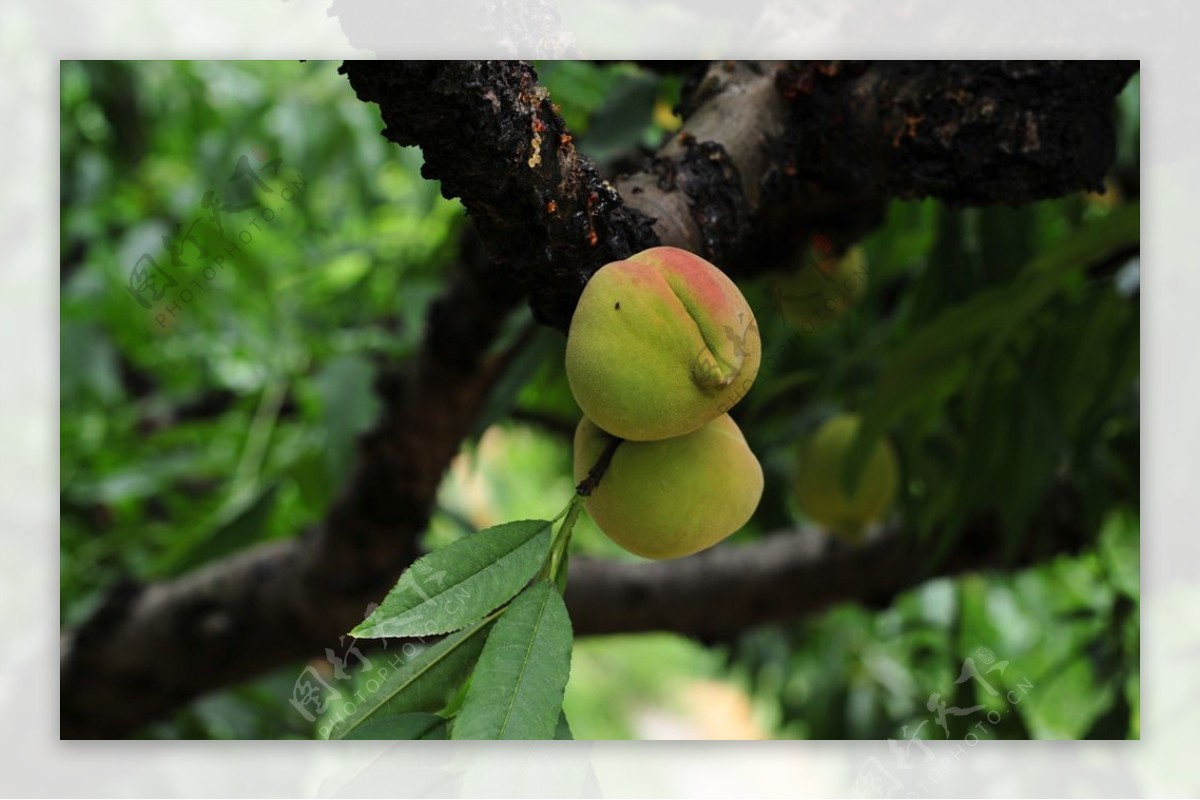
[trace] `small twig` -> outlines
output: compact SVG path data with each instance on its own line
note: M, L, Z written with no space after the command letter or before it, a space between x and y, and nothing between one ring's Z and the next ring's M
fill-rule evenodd
M584 497L589 496L597 487L606 471L617 448L624 440L620 438L612 437L608 443L605 449L589 472L587 476L576 488L577 494Z

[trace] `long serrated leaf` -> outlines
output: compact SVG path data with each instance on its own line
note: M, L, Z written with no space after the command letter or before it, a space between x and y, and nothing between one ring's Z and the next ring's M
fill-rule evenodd
M453 739L530 739L547 740L555 738L562 707L562 700L570 670L572 629L565 605L555 586L547 581L540 581L522 592L499 619L488 637L452 733Z
M473 441L478 439L491 425L508 416L516 405L522 390L530 384L539 369L563 347L561 334L539 326L530 341L521 348L495 385L477 418L469 437ZM560 353L557 358L560 364L563 358Z
M218 523L204 539L196 541L182 541L164 556L157 568L158 573L165 576L180 574L201 564L209 562L240 549L260 539L268 528L266 523L274 509L280 484L272 483L256 495L219 514Z
M418 560L407 570L375 611L352 631L351 635L361 638L382 638L425 636L457 630L481 618L514 596L533 578L549 550L552 522L538 520L526 520L499 525L461 539Z
M854 488L877 439L898 419L929 400L929 386L940 380L944 385L956 372L960 373L972 352L985 343L994 351L1081 270L1137 243L1139 236L1139 209L1137 204L1120 207L1105 218L1084 226L1067 240L1050 248L1026 265L1013 283L975 294L916 331L890 358L873 394L870 406L864 412L864 422L847 459L842 481L847 490Z
M328 735L330 739L346 738L353 730L377 713L383 716L392 716L416 711L433 712L443 707L470 671L484 646L486 634L494 622L487 620L450 635L412 657L409 661L398 666L393 673L382 679L376 689L367 693L350 714L335 721Z
M397 715L371 718L351 731L343 738L354 740L398 740L445 739L447 730L446 720L438 715L425 713L406 713Z

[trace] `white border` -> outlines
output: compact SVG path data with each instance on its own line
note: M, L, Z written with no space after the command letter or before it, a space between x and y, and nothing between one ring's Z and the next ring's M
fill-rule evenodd
M1105 0L971 4L949 0L872 3L865 0L764 0L760 2L648 2L644 0L560 0L561 28L515 27L472 38L463 18L439 36L451 0L429 3L338 0L244 0L201 3L95 0L69 3L7 2L0 8L5 148L0 149L0 253L0 591L0 792L31 796L611 796L855 796L855 774L867 758L888 755L881 743L414 743L60 743L57 739L57 283L58 62L59 58L138 58L551 57L564 54L585 57L1130 57L1143 59L1144 354L1143 741L1118 743L997 742L965 751L926 796L1198 794L1200 776L1191 721L1200 709L1200 592L1196 589L1200 550L1194 502L1200 468L1200 383L1197 379L1196 309L1200 308L1200 270L1195 253L1200 179L1195 68L1188 55L1199 20L1195 5ZM390 21L375 26L365 15L371 11Z

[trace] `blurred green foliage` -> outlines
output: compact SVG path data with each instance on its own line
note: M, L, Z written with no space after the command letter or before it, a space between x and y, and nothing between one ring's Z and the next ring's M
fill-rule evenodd
M1097 546L1023 570L931 580L884 609L847 605L789 625L759 625L732 641L703 644L669 634L611 637L579 642L565 708L577 739L655 735L654 714L675 714L672 730L722 734L695 716L715 681L748 698L734 729L781 737L963 738L970 728L983 738L1138 737L1139 323L1137 261L1124 258L1089 272L1103 256L1138 240L1138 85L1136 77L1117 103L1119 147L1108 192L1009 208L954 210L933 201L892 203L885 224L865 240L867 290L841 319L810 334L779 314L778 272L742 284L758 318L766 356L756 387L733 412L765 467L768 488L756 517L727 547L804 523L789 489L798 443L832 412L859 411L897 442L906 481L896 516L929 553L929 571L976 514L999 513L1011 552L1050 534L1040 512L1047 490L1066 481L1080 492L1083 529L1097 532ZM261 540L295 536L321 518L354 458L355 439L379 413L371 383L380 366L411 355L426 311L456 255L464 212L420 176L421 153L386 143L376 107L360 103L330 62L63 62L61 73L61 606L64 625L80 619L117 580L170 577ZM426 543L431 547L505 520L553 515L571 496L570 435L579 413L562 374L563 337L541 330L490 399L480 424L445 478ZM680 81L628 66L554 61L538 70L583 151L607 165L658 143L674 126ZM300 664L209 696L147 732L164 738L310 737L314 728L287 703ZM584 518L572 543L580 552L633 561ZM138 268L170 274L177 285L152 287L137 301ZM202 247L227 259L209 278L197 258ZM235 252L217 235L211 208L219 197L225 237L239 242ZM980 710L938 721L934 694L947 707ZM969 658L980 675L959 681ZM177 264L163 240L180 244Z

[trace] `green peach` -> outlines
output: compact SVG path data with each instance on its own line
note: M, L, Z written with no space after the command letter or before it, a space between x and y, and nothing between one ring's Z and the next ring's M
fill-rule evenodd
M585 414L605 430L624 439L639 441L659 440L691 432L729 410L752 386L762 356L755 316L737 286L715 266L695 255L677 248L658 246L600 268L585 286L571 321L566 351L566 370L572 393Z
M826 421L802 449L795 484L796 499L807 515L830 531L852 541L858 541L869 525L885 516L896 496L899 479L898 461L893 445L886 439L880 439L869 456L853 495L846 494L843 479L848 457L862 421L855 415L841 414Z
M762 468L732 418L725 413L686 435L652 442L621 441L598 485L585 500L586 509L597 526L611 539L630 552L652 559L680 558L715 545L744 526L756 509L764 488ZM575 431L574 474L577 482L585 479L613 438L585 416Z

